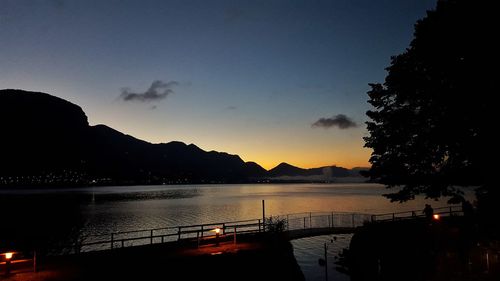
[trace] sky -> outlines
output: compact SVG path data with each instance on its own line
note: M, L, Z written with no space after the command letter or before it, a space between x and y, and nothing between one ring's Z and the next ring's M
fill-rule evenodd
M369 166L370 149L364 148L363 137L369 135L365 128L369 83L383 82L391 57L404 51L412 39L414 23L435 7L435 0L342 0L320 1L316 0L210 1L140 1L0 0L0 89L11 88L45 92L62 98L81 106L87 115L91 125L104 124L122 132L153 143L176 141L195 144L206 151L214 150L237 154L245 161L253 161L269 169L282 162L305 168L335 165L349 168Z

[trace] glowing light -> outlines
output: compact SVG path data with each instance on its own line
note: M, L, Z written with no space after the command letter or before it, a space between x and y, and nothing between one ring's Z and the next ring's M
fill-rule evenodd
M439 220L440 218L441 217L437 214L434 214L433 217L435 220Z
M214 231L217 233L215 234L219 234L220 232L220 228L216 228Z
M7 252L9 253L5 253L5 258L7 259L11 259L13 257L13 253L11 252Z

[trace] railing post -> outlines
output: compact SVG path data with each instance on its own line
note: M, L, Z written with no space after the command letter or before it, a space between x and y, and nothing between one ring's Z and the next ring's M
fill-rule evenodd
M113 249L114 245L114 233L111 233L111 249Z
M355 215L353 212L352 217L352 226L354 229L355 225Z
M33 272L36 273L37 271L37 259L36 250L34 250L33 255Z
M309 216L309 228L312 228L312 214L310 211Z
M328 227L331 228L331 219L329 214L327 220L328 218Z
M334 219L334 215L332 211L331 214L331 226L333 229L334 225L334 221L333 223Z
M151 243L152 245L153 243L153 229L151 229L150 237Z
M392 220L395 221L395 213L392 213Z
M259 234L261 231L261 221L262 220L258 219L258 228Z
M305 230L306 228L306 217L303 217L304 227Z
M162 235L161 238L161 242L163 245L164 241L164 235Z
M197 248L201 247L200 246L200 231L197 231Z
M266 226L265 217L265 202L266 201L262 200L262 216L263 216L262 218L263 222L262 220L263 226L263 232L265 232L265 227L266 229L265 224Z
M287 213L287 231L289 231L289 216Z
M179 225L178 230L178 242L181 238L181 228Z
M234 226L234 238L233 236L234 241L233 241L236 246L236 240L237 242L236 238L237 232L237 228L238 227Z
M201 225L201 237L205 236L204 235L204 227L205 226Z
M223 233L221 234L225 235L225 230L226 226L225 228L225 223L222 224L222 229Z
M124 239L122 239L121 242L121 248L124 248Z
M371 215L371 222L375 222L375 215Z

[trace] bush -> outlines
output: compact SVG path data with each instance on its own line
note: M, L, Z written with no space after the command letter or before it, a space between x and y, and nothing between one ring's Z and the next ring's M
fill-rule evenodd
M271 215L271 217L265 219L266 227L266 231L270 233L281 233L285 231L287 227L287 222L286 218L282 218L278 216L272 217Z

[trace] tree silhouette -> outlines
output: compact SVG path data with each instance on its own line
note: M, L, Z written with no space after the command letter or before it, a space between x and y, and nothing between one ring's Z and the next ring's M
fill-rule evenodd
M369 102L374 108L366 113L371 120L366 124L370 135L365 138L365 146L374 149L370 159L372 166L368 173L371 178L390 187L400 186L397 192L385 195L393 201L404 201L412 199L418 194L424 194L431 199L443 196L462 197L458 186L481 186L480 194L498 194L488 183L487 177L493 174L489 159L494 149L492 132L495 128L493 122L494 66L498 65L498 44L494 42L496 21L491 1L448 0L438 1L435 11L427 11L427 16L416 23L414 37L409 47L402 54L392 57L390 66L386 69L388 73L383 84L370 84Z

